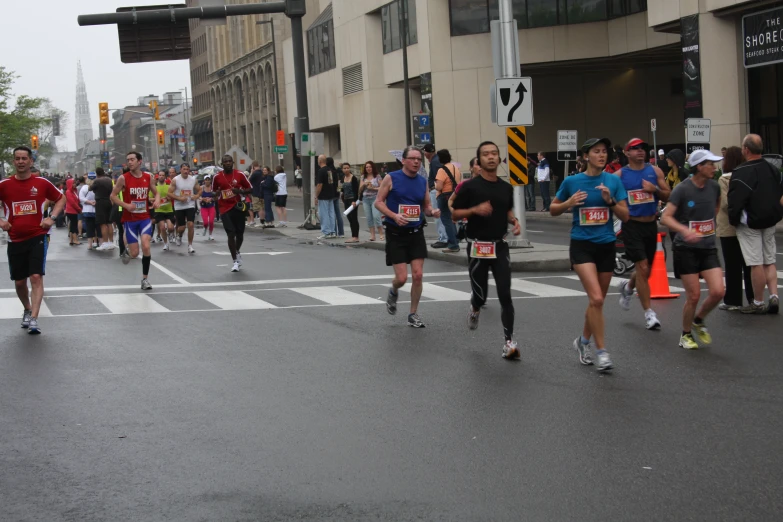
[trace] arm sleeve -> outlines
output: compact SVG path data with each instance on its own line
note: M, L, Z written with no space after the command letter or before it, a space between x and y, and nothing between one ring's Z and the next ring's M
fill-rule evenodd
M746 206L747 201L751 194L752 190L745 180L733 173L729 183L729 188L727 197L728 215L730 224L735 227L740 224L742 213Z
M59 199L64 195L52 184L48 182L45 195L48 200L55 202L59 201Z
M452 209L466 209L470 207L469 196L469 190L466 186L462 186L458 192L456 192L456 195L452 205Z
M359 183L358 179L354 176L352 180L352 186L354 194L354 195L357 200L360 199L359 190Z
M88 188L86 184L80 188L79 193L79 199L82 204L86 203L85 202L88 191Z
M616 182L616 187L613 196L617 202L628 199L627 191L624 186L618 177L615 176Z
M556 194L556 198L563 203L571 197L570 182L570 178L566 178L561 185L559 189Z
M675 187L670 196L669 201L670 203L679 208L681 206L682 192L681 185L677 185L679 186Z

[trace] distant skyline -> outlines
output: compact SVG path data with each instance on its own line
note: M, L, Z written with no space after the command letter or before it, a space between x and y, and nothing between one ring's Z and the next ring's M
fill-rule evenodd
M139 97L151 94L160 96L165 92L175 92L186 87L191 91L189 60L135 64L123 64L120 59L116 25L81 27L77 24L77 15L84 14L114 12L117 8L132 5L161 5L160 0L137 0L129 1L107 0L81 0L77 2L64 2L60 0L39 0L33 5L34 10L29 13L13 2L0 2L0 29L5 45L1 64L18 76L12 87L13 94L49 98L56 107L68 112L69 122L60 130L66 135L58 137L59 149L75 150L75 117L77 62L81 60L90 108L94 136L98 136L98 102L108 102L111 110L135 104Z

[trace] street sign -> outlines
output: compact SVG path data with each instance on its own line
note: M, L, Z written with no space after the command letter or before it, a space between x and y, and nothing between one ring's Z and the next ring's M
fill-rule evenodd
M528 185L528 166L526 136L526 130L524 126L519 126L515 127L506 128L508 151L509 178L512 186Z
M576 130L558 130L557 141L557 157L558 161L574 161L577 159L578 141L578 135Z
M701 143L705 144L710 142L711 126L711 119L695 118L686 119L686 143Z
M279 155L278 153L278 158L279 160L283 160L284 158L284 154L280 153Z
M412 116L413 121L414 131L419 132L431 132L432 124L432 117L429 115L423 115L416 115Z
M284 145L279 145L274 147L275 152L280 154L287 153L288 151L288 146Z
M285 132L282 130L277 130L276 133L276 145L279 146L284 146L285 144Z
M686 147L686 154L690 154L695 151L698 150L709 150L710 148L710 144L708 143L688 143Z
M414 145L418 146L427 144L432 142L432 134L429 132L418 132L414 134Z
M302 146L301 154L304 155L315 156L324 152L324 134L317 132L312 132L308 133L303 133L301 138Z
M507 127L514 126L533 126L533 110L532 79L528 77L522 78L499 78L495 79L496 93L496 117L498 125Z
M655 119L651 119L651 124L650 124L652 133L657 131L657 120Z

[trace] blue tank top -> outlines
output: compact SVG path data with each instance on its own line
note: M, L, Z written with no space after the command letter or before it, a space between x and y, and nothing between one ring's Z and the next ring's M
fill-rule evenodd
M201 197L204 198L213 198L213 201L208 203L202 203L201 206L203 208L210 208L214 206L214 197L215 197L213 192L202 191Z
M642 180L646 180L657 187L658 185L658 179L655 171L652 165L646 164L642 170L634 170L626 166L621 169L621 181L628 195L628 205L631 217L646 217L655 215L658 208L658 196L644 191L642 187Z
M411 177L408 176L401 170L387 174L392 177L392 189L389 193L386 202L389 209L393 212L407 216L409 221L405 228L414 228L421 225L423 218L425 193L428 198L427 179L418 175ZM386 223L395 226L397 225L388 217L384 216Z

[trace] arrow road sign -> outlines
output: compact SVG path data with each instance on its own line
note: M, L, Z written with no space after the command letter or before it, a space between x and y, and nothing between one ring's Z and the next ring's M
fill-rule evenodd
M498 126L533 126L532 79L528 77L522 78L498 78L495 83L496 89L496 117Z

